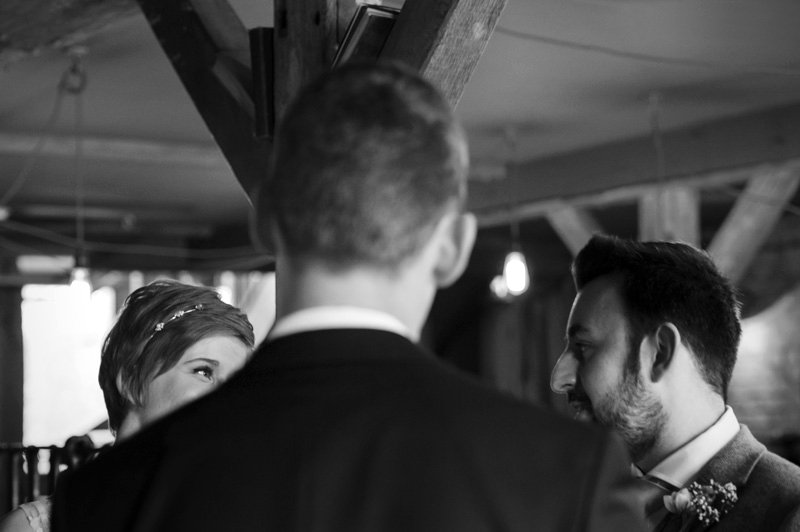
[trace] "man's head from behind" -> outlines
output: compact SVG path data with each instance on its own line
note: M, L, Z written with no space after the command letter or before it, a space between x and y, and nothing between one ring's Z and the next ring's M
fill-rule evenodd
M634 454L645 453L656 442L667 415L664 411L664 398L658 398L648 384L649 378L659 379L658 372L671 364L671 355L677 348L689 354L691 372L697 375L696 382L724 400L735 362L741 332L738 301L731 285L719 272L707 254L686 244L663 242L641 242L597 235L580 252L573 263L572 272L578 294L574 303L567 330L567 346L553 371L551 385L556 392L567 393L573 406L604 423L618 428ZM651 367L642 367L642 346L652 346Z
M363 265L391 272L420 250L444 214L461 209L465 201L468 160L465 136L446 102L435 88L416 74L397 65L346 65L327 74L303 89L287 111L277 132L270 177L259 198L262 215L260 230L276 233L286 254L299 261L313 261L333 270Z

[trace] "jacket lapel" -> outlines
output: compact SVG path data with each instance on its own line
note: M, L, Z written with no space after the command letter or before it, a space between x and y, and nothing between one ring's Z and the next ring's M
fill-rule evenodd
M740 429L734 438L707 463L689 483L709 484L711 480L723 485L729 482L734 484L738 489L746 484L754 468L766 451L765 446L756 440L746 426L740 424ZM694 516L680 516L671 513L656 527L656 531L667 532L676 532L680 531L699 532L711 529L715 532L724 532L726 528L725 516L721 517L720 521L706 526Z

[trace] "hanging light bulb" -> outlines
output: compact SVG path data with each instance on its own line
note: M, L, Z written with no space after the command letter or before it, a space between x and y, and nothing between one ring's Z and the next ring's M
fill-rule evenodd
M87 264L85 230L85 187L83 171L83 93L88 79L82 63L82 59L88 51L83 47L77 46L70 49L69 54L71 62L71 66L65 73L59 85L59 90L65 93L69 93L75 96L75 181L76 185L75 198L76 249L75 264L70 277L70 288L78 302L88 304L91 299L92 289L89 270Z
M529 286L530 282L529 274L526 260L524 254L518 250L512 250L506 256L503 271L503 279L509 295L516 296L520 295L526 292Z
M509 203L509 222L511 233L511 249L505 258L502 274L495 277L489 287L496 297L502 300L509 300L526 292L530 285L530 277L526 259L521 249L519 231L519 221L512 215L511 207ZM505 139L508 150L507 176L513 186L515 177L514 172L516 165L512 163L516 156L516 128L510 125L505 132Z
M87 302L91 299L92 289L89 270L86 266L85 256L81 254L76 258L75 265L71 272L70 279L70 289L76 300L83 302Z
M490 288L496 297L502 300L509 300L526 292L530 285L530 277L526 259L521 249L519 242L519 227L517 223L512 223L512 246L505 258L502 274L495 277L490 284Z

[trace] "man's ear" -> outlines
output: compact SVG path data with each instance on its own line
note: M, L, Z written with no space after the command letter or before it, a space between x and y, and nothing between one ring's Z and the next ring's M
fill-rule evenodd
M651 375L652 382L658 382L663 376L674 360L676 352L681 342L680 332L674 324L667 322L659 326L656 330L654 335L655 347L655 355L652 360Z
M477 231L477 221L473 213L463 213L442 221L448 225L445 229L445 234L437 258L434 271L437 287L443 288L453 284L462 274L466 268L474 245Z

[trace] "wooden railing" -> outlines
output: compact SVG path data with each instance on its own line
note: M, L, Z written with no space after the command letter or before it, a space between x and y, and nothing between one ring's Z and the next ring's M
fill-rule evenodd
M54 491L58 476L67 470L78 467L92 457L97 451L91 440L86 436L70 438L63 447L53 446L45 447L33 446L11 443L0 443L0 516L22 504L50 494Z

